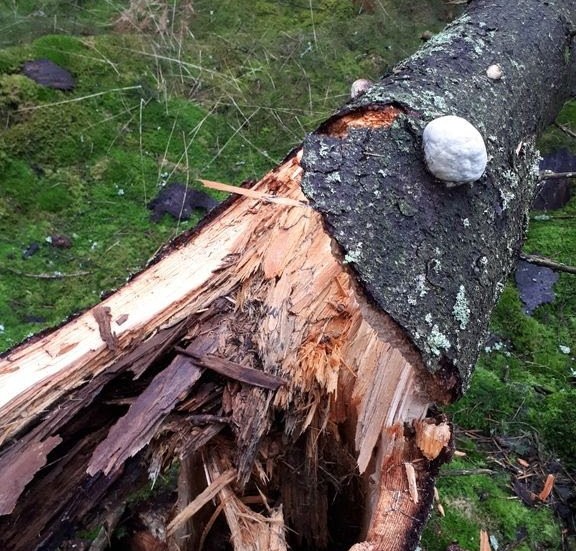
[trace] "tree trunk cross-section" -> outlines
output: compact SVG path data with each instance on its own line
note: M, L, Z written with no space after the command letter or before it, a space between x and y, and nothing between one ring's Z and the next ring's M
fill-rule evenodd
M170 243L151 265L95 308L0 356L0 480L10 482L0 485L0 548L10 550L55 549L79 530L102 527L102 539L122 515L129 494L176 463L181 470L166 509L152 500L160 527L134 530L133 541L155 541L171 550L199 549L218 539L225 518L226 535L235 551L344 548L357 542L363 550L413 550L431 507L435 473L452 453L451 426L432 406L451 402L466 388L494 302L521 243L527 211L536 185L534 136L555 114L574 86L573 39L576 2L525 1L519 7L496 1L474 3L469 11L383 80L327 121L279 166L239 198L231 199L198 228ZM487 173L476 183L446 190L423 167L420 138L423 127L431 118L451 113L469 118L485 136L490 156ZM500 63L505 76L497 82L486 78L486 67Z

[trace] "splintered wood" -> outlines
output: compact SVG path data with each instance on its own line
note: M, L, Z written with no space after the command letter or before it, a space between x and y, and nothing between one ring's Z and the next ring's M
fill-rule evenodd
M0 488L4 514L12 513L18 496L44 463L66 423L98 398L110 376L129 372L135 380L145 377L152 365L158 372L116 421L81 456L80 478L71 485L106 475L109 485L132 457L148 457L142 452L150 447L154 472L174 459L201 452L211 483L206 490L196 483L198 495L189 495L191 505L182 502L167 531L179 535L184 524L198 535L209 528L194 525L198 511L215 496L226 518L235 550L285 550L287 537L322 548L329 544L329 505L340 491L363 517L346 522L364 526L357 539L366 539L366 549L405 550L431 505L433 470L429 466L449 445L451 428L426 417L429 405L441 396L440 386L420 368L419 356L393 320L370 305L325 229L320 215L311 208L300 189L302 171L296 154L189 238L175 243L158 260L98 306L43 337L15 349L0 359L0 444L21 433L21 447L5 445L2 458L10 462L20 453L20 463L0 463L1 480L18 469L24 483L16 489ZM276 494L282 505L255 511L241 500L245 491ZM185 410L188 424L175 425L171 412ZM353 476L356 481L348 496L339 483ZM51 516L36 515L36 531L41 532ZM38 420L40 412L49 412L32 431L26 432L29 421ZM226 445L210 445L217 434ZM208 389L219 388L211 399ZM232 468L237 484L230 484ZM181 536L178 545L188 545Z

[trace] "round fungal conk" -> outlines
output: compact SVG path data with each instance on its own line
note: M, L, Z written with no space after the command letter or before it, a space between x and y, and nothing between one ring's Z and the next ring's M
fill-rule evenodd
M374 84L371 80L365 79L356 79L351 86L350 94L352 99L356 98L364 93Z
M503 72L502 67L498 64L494 64L489 66L486 70L486 75L489 79L494 80L499 80L503 77Z
M476 181L481 177L485 170L487 162L487 153L484 141L478 130L469 122L465 119L457 116L442 116L428 123L423 132L423 144L425 160L429 171L438 179L443 181L449 187Z

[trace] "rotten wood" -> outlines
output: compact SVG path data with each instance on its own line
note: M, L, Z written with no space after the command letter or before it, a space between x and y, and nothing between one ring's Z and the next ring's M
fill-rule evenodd
M112 318L109 307L97 306L92 309L92 313L97 323L100 336L110 351L115 352L118 348L118 340L111 328L111 320Z
M200 366L214 371L224 376L247 384L264 388L271 390L276 390L286 382L279 377L265 373L259 370L244 366L232 361L208 355L204 356L200 356L189 350L179 347L173 349L178 353L191 358Z
M93 476L101 471L107 476L112 472L121 469L126 461L138 453L143 447L147 445L155 434L161 422L189 392L199 379L203 370L186 358L177 356L165 369L154 378L150 384L138 397L130 407L128 411L110 430L106 438L97 446L87 467L86 471L88 475Z

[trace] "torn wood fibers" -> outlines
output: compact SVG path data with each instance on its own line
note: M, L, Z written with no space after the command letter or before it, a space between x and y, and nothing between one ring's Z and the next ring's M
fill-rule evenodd
M435 471L450 456L450 429L446 421L428 413L431 404L451 400L446 384L421 368L418 353L392 319L371 305L356 284L317 212L309 207L301 189L300 151L294 154L252 188L258 193L292 199L286 205L245 196L230 201L196 231L170 244L154 263L102 303L54 331L30 341L4 355L0 361L0 480L0 541L4 550L54 548L81 528L106 526L106 519L120 517L126 495L142 482L142 472L155 477L173 464L180 465L178 495L166 514L163 530L151 537L168 549L209 549L219 516L225 519L235 551L280 551L289 548L342 549L364 540L367 549L404 550L414 547L431 505ZM345 134L349 125L388 126L398 113L390 107L340 120L331 128L335 135Z

